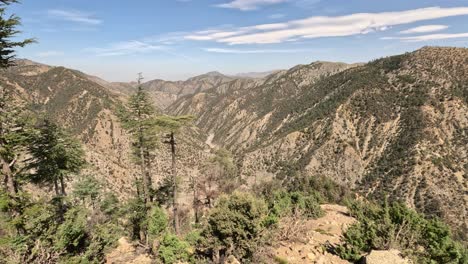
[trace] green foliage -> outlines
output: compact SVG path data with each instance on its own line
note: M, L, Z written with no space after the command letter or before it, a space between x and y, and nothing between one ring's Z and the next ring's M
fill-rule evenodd
M130 232L133 239L140 239L140 231L146 230L147 216L146 206L143 200L139 198L134 198L127 201L127 203L123 207L123 212L125 216L129 223L124 227L131 230Z
M98 196L100 192L101 184L92 176L84 176L84 177L80 179L77 183L74 184L73 189L73 193L77 198L81 200L85 203L86 199L89 199L92 203L94 206L94 203L98 197Z
M81 251L85 246L86 241L88 235L86 231L87 222L86 219L87 215L85 209L78 207L69 210L65 215L65 220L63 224L59 226L56 236L56 243L55 247L59 250L62 250L67 252L74 253Z
M323 211L321 209L317 198L311 195L305 195L300 192L293 192L279 191L274 194L272 198L268 200L271 214L272 214L278 217L290 216L296 212L300 212L304 216L307 218L317 218L323 215Z
M10 66L14 64L15 52L15 48L19 47L23 47L28 44L35 42L33 39L28 39L21 41L11 41L12 38L16 38L16 35L20 33L16 28L21 25L20 18L14 15L6 16L6 6L12 3L16 3L18 1L10 0L2 0L0 3L0 67L5 68Z
M148 235L154 238L158 238L159 237L165 232L168 225L168 218L166 214L162 208L158 207L153 207L150 211L149 213L147 226L148 230Z
M312 176L304 175L297 173L293 180L288 184L287 188L289 192L299 191L309 195L316 196L319 202L328 203L335 203L342 204L351 197L351 191L344 186L338 184L331 179L327 177L323 176Z
M263 224L267 218L268 214L267 206L263 200L258 199L247 193L239 193L237 192L229 196L222 196L216 205L211 211L201 233L201 240L198 249L207 256L212 258L218 255L225 256L233 255L241 261L248 261L253 255L257 247L260 243L266 227Z
M465 263L468 256L466 250L459 244L452 239L450 232L447 226L438 220L434 219L428 220L413 210L400 203L394 203L390 205L386 203L382 206L375 204L355 202L349 205L352 215L359 221L348 228L344 235L344 243L336 248L336 252L343 258L353 261L358 261L364 253L373 250L386 250L392 248L400 249L405 254L419 263Z
M156 126L163 130L165 130L171 132L176 132L182 128L182 127L186 126L191 122L193 121L194 117L190 115L176 116L161 115L161 116L156 117L153 121Z
M54 185L57 193L59 193L58 186L58 182L67 178L72 174L78 173L83 167L85 163L83 150L80 143L67 134L66 132L47 118L39 125L38 132L33 138L28 147L29 151L33 157L28 167L34 171L30 176L32 182L49 185ZM65 187L62 184L62 189Z
M108 216L112 216L119 212L119 208L120 204L118 199L114 193L108 192L110 193L105 193L101 201L100 202L100 209L104 214Z
M115 245L119 238L123 236L124 232L123 228L119 225L112 223L102 223L104 224L99 224L94 227L90 236L89 245L85 254L86 260L102 261L104 258L106 249L111 248Z
M158 250L158 256L162 261L163 263L167 264L171 264L176 263L185 262L189 261L192 254L190 251L190 245L186 242L180 239L176 236L172 234L166 234L163 238L161 242L160 246Z

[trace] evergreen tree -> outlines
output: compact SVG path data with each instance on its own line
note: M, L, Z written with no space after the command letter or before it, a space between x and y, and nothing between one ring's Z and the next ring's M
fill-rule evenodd
M5 68L14 64L15 52L15 47L23 47L28 44L32 43L35 40L28 39L21 41L11 41L11 38L15 37L19 32L16 28L21 25L20 18L14 15L6 16L6 7L12 3L16 3L16 0L1 0L0 3L0 68Z
M172 196L173 218L173 225L175 233L179 234L179 229L178 202L178 185L176 165L176 141L175 134L183 127L189 124L193 120L193 116L186 115L184 116L171 116L163 115L165 116L160 116L154 121L157 127L168 132L165 137L166 137L165 143L170 145L171 151L171 170Z
M15 164L18 159L17 144L23 141L18 132L21 131L16 119L18 117L17 108L13 109L12 99L5 87L0 87L0 160L1 172L4 177L5 186L10 194L16 194L16 183L14 178L15 172ZM20 24L20 20L17 16L13 15L6 17L6 8L9 4L17 2L16 0L0 0L0 68L6 68L13 64L15 56L14 48L18 47L22 47L34 41L30 39L19 41L11 41L11 39L21 32L16 29Z
M133 152L136 162L140 165L141 171L141 178L136 180L137 192L139 196L140 192L139 187L139 181L143 181L143 194L145 203L149 206L149 204L153 199L152 195L153 191L152 189L151 162L154 157L154 151L157 146L157 128L154 122L156 111L150 97L141 85L141 74L138 80L138 85L136 93L131 96L126 109L121 112L121 118L126 129L132 134L133 138L132 144L133 148Z
M48 185L53 185L56 196L65 196L65 181L73 174L79 173L85 163L83 150L78 142L68 135L65 131L46 118L38 128L38 133L34 136L29 145L29 151L32 156L29 167L34 171L30 176L31 180L36 183Z

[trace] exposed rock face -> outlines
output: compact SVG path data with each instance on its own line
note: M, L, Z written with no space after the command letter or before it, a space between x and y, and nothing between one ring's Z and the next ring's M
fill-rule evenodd
M413 263L410 260L403 258L398 250L372 250L368 255L364 257L364 263L367 264L409 264Z
M279 247L274 250L274 256L287 261L287 263L302 264L313 263L348 264L349 262L338 257L324 250L328 246L337 246L341 241L342 236L347 227L354 223L355 219L347 215L348 210L344 206L329 204L321 205L326 214L318 219L306 221L302 228L304 232L300 232L303 242L293 241L281 241Z
M237 155L243 176L250 183L252 178L278 176L287 179L289 171L299 170L311 175L325 175L339 182L356 188L369 195L388 195L392 198L405 201L411 206L430 215L436 215L445 219L463 234L467 233L467 213L468 137L468 48L425 48L411 53L382 59L363 65L352 65L318 62L271 75L262 81L233 81L203 92L181 98L168 108L171 113L196 115L199 128L213 135L209 143L230 149Z
M191 78L185 81L175 81L153 80L143 83L142 85L151 95L157 107L164 109L169 106L179 98L188 95L204 91L235 79L234 77L229 77L217 72L212 72Z
M118 246L106 255L105 260L105 264L150 264L154 262L148 255L142 252L138 252L137 248L129 242L127 238L123 237L118 240Z
M117 114L117 108L126 102L126 94L112 90L104 80L81 73L81 72L60 67L52 67L21 59L16 66L0 72L0 84L10 90L16 98L30 106L32 111L49 115L82 141L86 152L86 159L89 164L87 173L95 174L104 187L117 193L123 198L134 193L134 179L140 172L132 160L130 141L130 137L122 127ZM197 173L199 165L206 155L204 139L200 139L197 128L191 128L183 131L177 138L179 144L177 149L179 174L183 179L183 187L191 174ZM168 146L161 144L155 164L152 168L153 180L155 184L170 173L170 152Z

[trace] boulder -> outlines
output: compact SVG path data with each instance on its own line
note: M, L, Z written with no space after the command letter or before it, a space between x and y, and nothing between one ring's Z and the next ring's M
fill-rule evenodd
M374 250L364 257L364 263L367 264L410 264L413 263L409 260L402 257L400 252L397 250Z

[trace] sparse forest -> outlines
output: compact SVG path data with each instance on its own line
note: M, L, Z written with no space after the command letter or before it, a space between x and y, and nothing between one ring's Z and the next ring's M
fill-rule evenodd
M185 152L192 147L188 142L196 137L191 134L198 117L190 114L168 115L155 106L153 97L142 84L141 74L135 88L129 96L111 108L124 133L129 134L128 141L118 142L129 145L131 152L128 158L136 169L124 176L132 186L119 188L124 192L114 191L89 161L96 153L89 151L92 132L80 137L56 115L46 111L37 111L37 105L29 105L10 89L0 85L0 161L1 165L0 214L0 264L33 263L186 263L297 263L285 260L275 249L310 244L310 233L333 237L332 230L315 224L331 213L326 205L337 205L348 210L341 215L353 220L347 225L341 225L337 232L343 232L339 242L320 245L316 252L356 264L373 251L397 249L402 256L416 263L468 263L468 251L462 235L455 236L452 228L433 212L426 214L408 207L404 202L394 198L397 193L381 193L365 196L365 192L354 186L338 183L329 177L306 171L314 149L288 160L282 159L282 146L277 146L274 153L267 156L257 151L252 167L261 164L267 177L253 180L245 166L241 166L243 155L229 144L213 147L199 155L203 157L196 160L199 170L190 173L181 169ZM305 89L294 105L285 100L274 106L274 95L264 99L256 106L268 112L276 109L260 134L263 138L243 147L249 151L256 151L279 135L287 136L296 131L302 131L298 141L312 141L320 146L330 137L332 124L329 118L351 95L355 102L344 107L371 114L374 126L392 120L397 115L403 127L397 132L407 134L392 141L387 150L361 180L361 188L384 188L395 177L408 172L400 171L419 161L410 157L424 128L421 107L429 98L422 88L412 86L415 81L411 75L402 75L388 80L385 74L400 68L404 55L387 60L371 62L369 67L353 69L317 80L313 90ZM6 10L15 0L1 0L0 5L0 66L5 73L15 65L15 50L32 43L31 39L16 41L21 20L15 16L6 17ZM357 91L371 82L391 91L372 100ZM412 88L413 97L393 90L389 83L397 81ZM277 123L289 119L289 111L305 113L300 117L276 128ZM318 122L328 133L308 130L307 126ZM466 87L461 84L455 88L458 95L466 101ZM382 106L387 104L399 109L394 113L383 111ZM330 147L336 153L345 151L345 141L338 147ZM154 174L155 168L164 168L164 176ZM365 148L371 149L374 142L368 137ZM180 204L181 199L188 201L189 209ZM359 148L360 142L351 142L352 148ZM227 137L232 136L227 131L235 125L222 131ZM442 161L438 161L440 168L449 167ZM103 105L111 104L111 99L105 98ZM385 175L377 187L372 184ZM130 256L127 260L119 260L123 256ZM104 124L94 122L93 127ZM330 94L330 87L337 90ZM337 219L328 219L329 224Z

